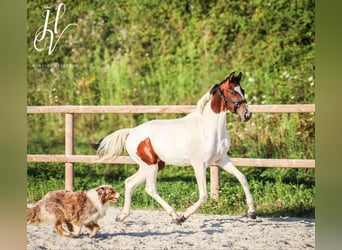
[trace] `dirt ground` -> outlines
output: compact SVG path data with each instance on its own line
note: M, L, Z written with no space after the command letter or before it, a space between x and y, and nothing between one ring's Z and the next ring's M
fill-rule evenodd
M186 250L193 249L213 249L217 250L222 249L287 249L315 249L315 220L299 218L271 218L257 217L256 221L243 216L214 215L194 214L181 225L172 224L171 219L165 211L139 210L133 210L131 215L123 222L116 222L115 218L120 212L120 208L110 207L107 211L107 215L99 221L100 230L95 237L90 238L88 233L84 228L82 236L71 238L57 235L52 224L27 225L27 249L31 250L56 249L66 250L71 249L152 249L182 249Z

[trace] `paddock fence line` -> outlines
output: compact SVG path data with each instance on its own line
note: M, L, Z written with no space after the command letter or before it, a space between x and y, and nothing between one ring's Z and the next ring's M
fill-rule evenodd
M108 106L81 106L69 105L65 106L27 106L27 114L65 114L65 155L37 154L27 154L27 162L58 162L65 163L65 189L69 190L73 190L74 184L74 170L73 163L89 163L98 164L102 163L117 164L137 164L128 156L119 156L113 160L101 161L96 155L74 155L74 114L99 114L106 113L129 114L147 113L152 114L162 114L189 113L195 110L196 105L152 105L154 106L136 105ZM315 159L271 159L249 158L231 158L232 163L237 166L254 167L271 167L294 168L315 168ZM256 113L315 113L315 104L292 104L290 105L249 105L251 112ZM214 165L210 167L210 197L217 200L219 196L219 167Z

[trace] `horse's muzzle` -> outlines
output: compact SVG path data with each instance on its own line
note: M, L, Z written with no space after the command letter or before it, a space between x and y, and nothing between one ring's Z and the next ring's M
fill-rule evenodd
M252 118L252 113L250 112L246 112L244 116L244 118L243 122L248 122L246 121L250 120L251 116Z

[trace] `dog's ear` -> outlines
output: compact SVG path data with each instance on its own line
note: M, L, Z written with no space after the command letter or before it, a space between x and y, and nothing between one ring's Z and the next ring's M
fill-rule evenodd
M105 193L105 188L103 187L98 187L96 190L96 191L101 198Z

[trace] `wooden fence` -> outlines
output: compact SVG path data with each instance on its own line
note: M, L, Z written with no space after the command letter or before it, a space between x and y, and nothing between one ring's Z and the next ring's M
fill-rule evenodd
M27 114L39 114L58 113L65 114L65 155L27 154L27 162L65 162L65 189L72 190L74 185L74 172L73 163L98 163L98 157L94 155L74 155L74 114L120 113L118 114L147 113L161 114L172 113L188 113L195 110L195 105L159 106L134 106L132 105L128 106L31 106L27 107ZM264 167L304 168L315 168L315 159L310 159L306 160L302 159L269 159L247 158L231 158L232 162L237 166ZM298 113L315 112L315 104L297 104L295 105L250 105L251 112L256 113ZM219 181L219 168L216 166L210 166L210 194L213 199L218 199ZM114 160L102 162L100 163L125 164L136 164L129 156L120 156Z

